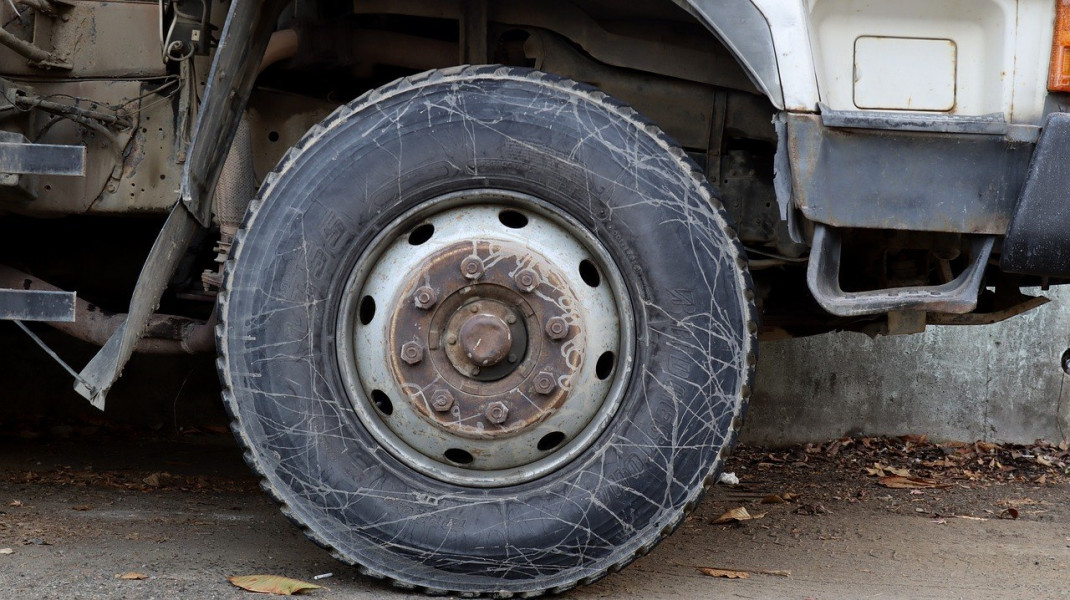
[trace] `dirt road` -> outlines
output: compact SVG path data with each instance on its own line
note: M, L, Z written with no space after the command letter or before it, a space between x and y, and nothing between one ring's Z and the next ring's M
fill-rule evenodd
M989 475L973 472L975 455L967 455L956 476L946 475L947 489L890 489L879 485L872 464L895 470L894 461L923 460L910 454L838 453L835 459L811 460L802 449L778 454L749 448L729 465L743 483L718 489L668 541L626 570L564 596L573 599L606 598L1070 598L1070 487L1053 466L1051 478L984 458ZM0 598L257 598L228 584L229 575L272 573L308 580L327 572L333 575L315 581L327 587L309 594L314 598L419 598L362 577L307 541L257 488L232 441L226 435L203 435L143 442L98 436L67 439L0 437ZM741 506L761 518L737 524L713 524L723 512ZM747 572L746 579L713 578L701 573L703 567ZM148 575L144 581L120 580L115 577L128 571ZM789 498L787 503L762 503L771 493Z

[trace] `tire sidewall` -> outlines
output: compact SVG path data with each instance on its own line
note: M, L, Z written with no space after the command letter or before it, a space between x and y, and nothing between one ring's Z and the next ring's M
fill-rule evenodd
M419 585L450 590L537 590L594 578L644 552L680 521L719 467L744 409L742 390L751 383L754 348L747 276L739 267L740 249L708 189L684 155L628 109L583 86L522 72L488 70L462 77L424 80L424 85L396 85L392 94L360 99L331 116L283 160L242 230L227 276L222 373L237 431L269 488L314 539L367 570ZM399 216L429 200L459 190L488 188L531 194L559 208L594 233L615 260L627 284L638 334L625 400L602 437L570 465L535 481L506 488L478 489L451 485L414 472L381 448L352 411L337 361L337 313L348 277L373 238ZM590 131L605 131L601 140L583 141ZM535 118L556 107L554 119Z

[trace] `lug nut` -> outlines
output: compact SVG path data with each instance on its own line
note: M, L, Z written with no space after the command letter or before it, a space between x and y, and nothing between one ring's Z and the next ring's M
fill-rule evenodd
M551 372L544 371L537 374L533 382L535 390L538 393L544 395L550 394L556 386L555 378Z
M433 409L438 412L448 412L454 403L454 398L449 390L438 390L433 393L431 400L431 404Z
M460 267L465 278L475 280L480 278L484 273L484 266L482 260L475 256L469 256L462 260Z
M497 401L489 404L485 411L485 416L490 423L501 424L507 420L509 411L508 407L504 403Z
M546 323L545 330L549 337L554 340L560 340L566 337L569 331L569 326L563 317L551 317Z
M538 285L539 279L538 275L531 269L523 269L514 276L514 282L519 290L526 293L532 292Z
M449 334L446 339L448 345L455 345L458 341L457 335L453 334Z
M511 314L508 314L505 319L506 323L511 325L516 323L517 319L515 315Z
M417 289L413 297L415 306L420 309L427 310L431 308L437 301L437 297L435 292L431 287L424 286Z
M410 365L416 365L422 361L424 351L421 345L416 342L406 342L401 349L401 359L406 363Z

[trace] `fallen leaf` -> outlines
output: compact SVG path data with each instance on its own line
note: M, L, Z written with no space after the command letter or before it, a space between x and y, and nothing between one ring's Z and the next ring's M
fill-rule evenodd
M279 595L290 595L299 594L307 590L321 589L321 586L280 576L270 575L228 576L228 581L235 586L249 591Z
M784 504L788 502L785 499L779 495L775 494L771 494L764 497L761 502L763 504Z
M759 519L765 516L764 513L755 515L751 515L746 509L745 507L737 507L723 514L714 521L713 524L731 523Z
M1046 467L1051 467L1052 463L1049 459L1043 456L1036 456L1036 463Z
M11 548L3 548L1 549L0 550L0 555L10 555L14 553L14 550Z
M916 434L908 434L900 437L901 440L905 442L909 442L913 443L917 445L921 445L926 444L928 440L927 435L923 434L920 435Z
M23 507L24 505L22 501L16 499L9 502L8 506L13 507Z
M92 509L93 508L89 505L80 505L72 508L72 510L77 511L88 511Z
M1004 519L1019 519L1019 511L1014 508L1008 508L999 513L999 518Z
M726 570L710 568L699 568L700 572L707 576L720 578L735 579L746 579L750 577L749 573L741 571Z
M885 467L885 470L894 475L902 477L911 477L909 470L905 469L890 467Z
M148 575L140 573L134 572L128 572L120 575L116 575L116 579L125 580L143 580L148 579Z
M878 483L882 486L895 489L942 489L952 487L948 484L944 484L934 480L918 477L910 477L895 475L879 478Z

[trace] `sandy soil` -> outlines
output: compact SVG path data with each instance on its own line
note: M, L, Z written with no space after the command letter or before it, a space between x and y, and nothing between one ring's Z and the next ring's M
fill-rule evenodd
M1035 448L944 447L893 440L853 441L776 451L742 448L728 468L741 478L739 486L720 486L681 528L649 556L594 585L567 593L565 598L1070 598L1070 486L1064 476L1066 451L1050 446ZM272 573L308 580L328 572L332 576L315 581L328 587L310 594L316 598L418 598L358 575L306 540L257 488L228 435L211 434L152 440L122 435L75 436L63 440L52 435L0 437L0 553L0 590L1 598L254 598L226 582L229 575ZM899 469L941 488L891 489L879 483ZM740 506L759 518L739 523L715 524L721 514ZM746 579L710 578L701 568L744 571ZM115 579L124 572L143 572L149 579L135 581Z

